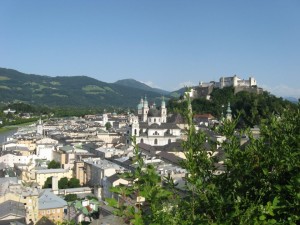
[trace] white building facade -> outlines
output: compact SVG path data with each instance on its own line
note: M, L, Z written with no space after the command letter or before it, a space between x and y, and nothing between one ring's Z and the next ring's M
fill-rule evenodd
M172 123L167 123L167 111L166 104L163 98L162 100L160 108L157 108L155 104L149 107L148 102L146 96L145 99L141 99L140 103L137 108L138 110L138 116L131 115L128 120L129 124L127 130L128 137L127 140L127 144L132 144L131 137L135 136L136 140L136 143L144 143L149 145L158 146L162 146L170 143L175 142L181 137L181 130L176 124Z
M53 160L53 152L55 148L55 147L58 143L58 141L50 138L44 138L36 142L36 152L37 156L41 159L45 159L50 161Z

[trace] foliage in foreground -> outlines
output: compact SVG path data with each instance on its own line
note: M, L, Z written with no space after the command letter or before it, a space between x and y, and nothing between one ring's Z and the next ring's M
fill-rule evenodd
M185 151L186 158L181 165L188 171L186 191L182 192L177 191L170 177L165 177L163 182L156 172L153 166L145 165L136 146L135 151L136 161L138 166L133 174L129 173L124 175L132 180L132 186L121 186L111 189L121 197L118 201L111 199L110 204L117 208L116 214L123 217L126 222L134 224L300 224L300 115L299 106L297 110L286 110L280 115L273 115L267 120L261 124L261 133L260 138L256 139L247 130L241 131L238 136L234 131L238 121L230 122L226 121L219 131L228 139L220 145L225 153L224 165L226 169L223 173L216 175L218 169L215 157L211 154L217 150L216 143L210 143L210 155L204 147L204 143L211 141L203 132L196 132L192 124L192 111L188 111L188 120L191 126L188 132L188 138L183 144ZM129 197L135 195L144 196L146 201L140 206L133 206ZM241 146L239 135L249 135L249 144Z

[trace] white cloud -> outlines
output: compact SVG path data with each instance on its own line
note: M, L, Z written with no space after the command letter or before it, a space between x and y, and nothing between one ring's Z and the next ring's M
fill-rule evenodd
M289 97L300 98L300 88L295 88L287 86L287 85L282 84L280 85L276 85L278 86L271 87L264 85L261 86L263 89L269 91L270 93L280 97Z

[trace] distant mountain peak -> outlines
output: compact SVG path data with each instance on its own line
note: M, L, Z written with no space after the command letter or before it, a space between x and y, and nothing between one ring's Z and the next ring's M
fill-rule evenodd
M58 76L54 77L42 75L27 74L11 69L0 68L0 85L1 103L16 102L21 102L38 105L59 106L93 107L101 106L110 107L134 107L138 104L140 97L146 94L149 99L153 101L157 98L160 98L161 94L146 85L136 81L133 79L126 79L122 82L128 83L133 85L125 85L114 83L109 83L103 82L85 75L73 76Z
M298 102L298 99L294 97L282 97L285 99L291 102L296 103Z
M157 93L163 95L168 95L169 93L170 92L160 89L151 87L148 85L144 83L131 78L127 79L124 79L116 81L114 84L122 85L123 86L135 88L140 89L145 91L149 91Z

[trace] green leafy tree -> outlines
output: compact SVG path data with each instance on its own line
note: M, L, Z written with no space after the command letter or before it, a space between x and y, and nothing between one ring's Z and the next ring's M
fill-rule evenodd
M253 127L254 125L258 125L270 117L272 113L277 114L277 115L282 114L285 109L295 110L297 107L297 105L281 98L276 97L267 92L264 92L260 94L252 93L246 91L242 91L234 94L234 89L231 87L225 87L227 88L220 89L216 88L212 91L210 101L203 98L198 98L191 100L191 104L193 108L194 113L199 114L210 113L217 118L219 118L225 113L226 107L221 106L226 106L229 101L231 106L234 116L240 115L239 120L237 124L239 128ZM170 99L167 105L169 112L175 112L184 113L187 107L187 101L185 96L184 100Z
M225 170L222 174L215 176L214 157L208 157L208 153L202 146L208 140L203 133L194 131L193 126L190 126L187 139L183 144L185 151L186 159L182 166L188 170L187 185L187 194L179 208L179 214L184 224L298 224L300 219L299 214L300 196L299 179L300 169L299 162L300 158L299 149L299 133L300 117L299 110L286 110L279 116L273 115L261 125L261 137L256 139L246 130L239 133L247 133L250 139L249 144L244 147L240 146L240 139L235 133L237 120L232 122L226 121L219 130L228 139L222 143L222 148L225 152L226 158L224 162Z
M134 161L137 165L134 173L126 173L121 176L132 181L132 185L114 187L110 190L119 195L119 200L111 199L106 200L116 209L116 214L123 217L126 222L134 224L300 224L300 218L300 122L300 105L295 109L287 105L286 109L278 110L276 114L272 114L260 122L261 133L259 138L254 138L249 129L237 130L240 117L232 121L225 120L215 131L226 137L226 141L218 144L201 131L196 131L192 122L193 115L190 98L187 98L187 110L186 115L189 126L187 133L187 139L182 142L186 159L182 161L182 166L187 171L185 192L177 191L175 185L170 177L160 178L153 167L145 164L135 143L134 146ZM219 174L218 159L214 153L221 150L225 153L224 168ZM248 119L255 123L260 100L253 99L254 108L249 109L253 117ZM145 198L143 205L138 207L132 204L131 196L141 196ZM246 134L249 138L249 142L245 145L240 145L240 137ZM251 93L249 97L251 101Z
M62 178L58 181L58 188L61 189L67 189L68 187L68 178L64 177Z
M74 178L70 178L70 180L68 182L68 188L77 188L81 186L80 183L79 179Z
M108 122L105 124L106 130L109 130L112 126L110 122Z
M77 194L69 194L64 197L65 201L70 202L77 200L78 196L77 198Z
M52 188L52 177L48 177L45 182L43 188Z
M50 161L48 165L48 169L53 169L60 168L60 163L55 161L56 160L51 160L53 161Z

